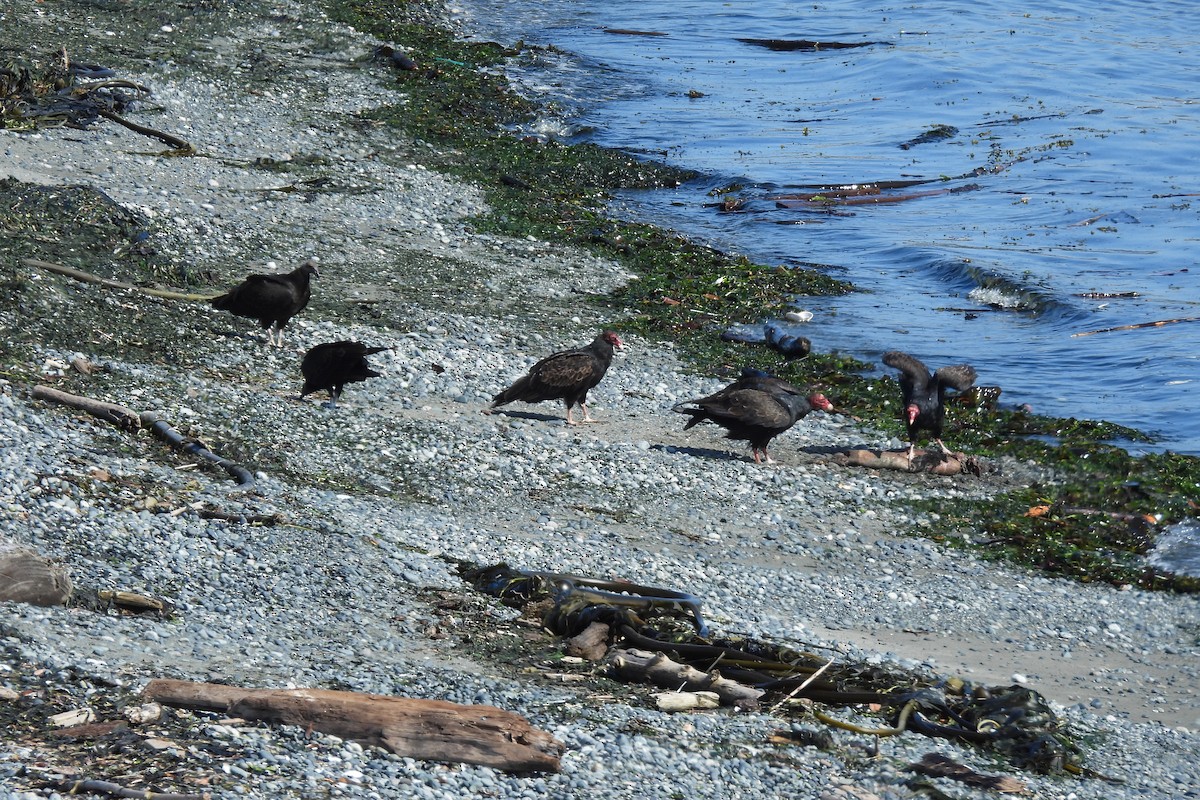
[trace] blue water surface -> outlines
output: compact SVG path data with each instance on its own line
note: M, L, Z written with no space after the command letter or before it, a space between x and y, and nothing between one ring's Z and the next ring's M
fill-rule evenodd
M1029 404L1041 414L1115 421L1160 436L1154 448L1200 455L1200 416L1194 413L1200 321L1082 335L1100 329L1200 316L1200 268L1196 256L1200 205L1200 101L1194 54L1194 5L1184 2L1111 2L1092 7L1052 0L1034 7L976 0L905 4L608 0L601 2L471 0L462 6L477 38L555 45L557 51L527 51L512 74L553 110L537 126L547 135L588 139L698 170L706 177L673 190L626 194L617 200L617 212L650 220L767 263L819 263L866 291L849 296L798 300L815 317L802 328L818 351L839 350L875 363L885 349L907 349L932 367L966 361L978 368L980 383L1000 385L1006 404ZM826 186L884 181L927 181L889 194L931 192L917 200L854 206L779 208L775 198ZM741 39L822 41L823 47L795 50L774 49ZM725 196L745 200L739 213L720 213L710 205ZM936 125L951 136L919 142Z

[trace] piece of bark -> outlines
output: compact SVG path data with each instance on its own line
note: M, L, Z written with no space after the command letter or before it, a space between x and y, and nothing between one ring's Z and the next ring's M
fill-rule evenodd
M72 584L65 568L30 549L0 536L0 601L15 601L41 606L63 605L71 596Z
M604 657L607 651L610 626L601 622L592 622L586 629L579 634L566 640L564 650L567 655L579 657L589 661L597 661Z
M156 678L143 689L144 697L172 706L220 712L240 718L299 725L371 746L379 746L401 756L444 762L477 764L512 772L557 772L563 744L519 715L488 705L462 705L449 702L319 689L259 689Z
M610 675L626 681L647 681L659 687L692 691L714 691L720 698L722 705L734 705L744 708L753 708L764 691L722 677L718 671L703 672L688 665L673 661L663 653L632 649L614 650L608 659L607 666Z

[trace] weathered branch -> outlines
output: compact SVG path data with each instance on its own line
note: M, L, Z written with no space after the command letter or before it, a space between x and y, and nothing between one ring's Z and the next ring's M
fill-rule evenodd
M158 679L150 682L142 693L148 698L175 707L215 711L242 718L303 726L371 746L380 746L398 755L441 762L478 764L513 772L558 771L563 744L517 714L487 705L462 705L441 701L317 689L270 690L173 680Z
M128 120L109 110L102 108L97 108L96 113L105 118L113 121L133 131L143 135L158 139L173 148L172 155L194 155L196 151L195 147L179 137Z
M143 800L204 800L209 796L205 794L184 794L155 792L150 790L136 789L130 789L111 782L89 779L82 780L70 779L59 783L58 788L63 790L69 795L89 793L96 794L105 794L123 798L139 798Z
M65 405L85 411L127 431L134 431L144 427L152 431L155 435L180 449L216 464L227 472L243 487L253 486L255 482L253 474L245 468L213 453L198 442L189 442L165 421L160 420L155 412L144 412L139 414L124 406L68 393L43 385L33 386L32 397Z
M942 454L934 451L926 451L918 450L910 463L906 451L875 451L863 449L852 449L836 456L839 463L876 469L890 469L917 472L928 472L938 475L955 475L969 472L978 475L982 473L983 466L976 457L955 453Z
M723 705L755 706L764 691L722 677L718 671L704 672L687 665L672 660L664 654L640 650L623 649L614 651L608 659L607 668L610 675L626 681L647 681L662 688L681 689L689 691L713 691L719 696Z
M139 286L129 283L100 277L87 272L62 265L37 259L27 258L21 260L25 265L30 266L77 280L107 288L133 290L148 295L169 299L193 301L205 301L213 299L216 295L190 294Z
M45 385L38 385L33 387L31 394L33 398L69 406L86 412L127 431L137 431L141 426L139 415L127 407L117 404L64 392Z

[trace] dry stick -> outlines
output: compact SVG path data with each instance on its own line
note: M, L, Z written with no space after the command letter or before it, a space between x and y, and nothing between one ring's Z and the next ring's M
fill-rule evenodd
M172 147L178 155L194 155L196 151L195 147L179 137L151 128L137 124L123 118L115 113L99 107L96 111L100 116L111 120L140 134L156 138Z
M195 301L208 301L219 295L211 295L189 294L137 286L126 282L103 278L83 271L62 265L36 259L26 258L21 261L27 265L84 282L102 286L106 288L134 290L148 295L169 299Z
M793 698L807 687L832 665L834 658L830 658L825 664L815 671L790 693L769 709L768 713L775 713L780 707Z
M1177 318L1143 323L1131 324L1071 334L1072 338L1094 335L1094 334L1118 331L1158 327L1173 323L1194 322L1200 321L1200 317L1189 317L1185 318Z
M248 470L235 463L214 454L198 442L185 442L183 436L152 412L144 412L140 415L124 406L68 393L42 385L34 386L31 393L33 398L59 403L85 411L125 430L130 431L147 428L160 438L188 452L212 462L221 467L243 487L253 486L255 482L253 474Z
M125 798L142 798L146 800L206 800L208 794L186 794L154 792L149 790L142 790L125 788L117 784L98 780L87 779L85 780L67 780L59 783L57 787L70 795L85 793L100 793Z

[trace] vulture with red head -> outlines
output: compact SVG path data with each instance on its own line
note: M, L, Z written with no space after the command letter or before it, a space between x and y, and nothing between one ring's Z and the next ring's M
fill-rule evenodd
M766 450L772 439L789 429L812 410L833 411L833 406L822 393L808 394L782 379L754 370L744 370L740 379L711 395L678 404L671 410L692 416L683 429L686 430L703 421L710 421L726 429L726 438L749 442L755 463L773 461Z
M977 375L975 369L967 364L941 367L932 374L923 363L912 355L899 351L889 351L882 356L883 363L900 371L899 379L907 433L909 439L908 458L911 465L916 445L922 434L926 434L935 441L944 454L949 452L941 437L945 418L945 400L947 389L952 388L959 391L965 391L973 385Z
M305 308L310 298L310 278L319 275L315 261L308 260L287 274L252 274L241 283L224 294L209 300L214 309L228 311L234 315L257 319L263 329L268 329L268 343L282 348L282 330L291 318Z
M301 363L301 371L305 379L300 398L322 389L329 391L330 399L324 405L329 408L336 408L345 384L362 381L382 375L371 368L365 356L391 349L386 347L370 347L358 342L344 340L316 345L305 353Z
M496 408L515 401L534 403L550 400L562 400L566 407L566 423L574 426L573 407L578 404L583 412L583 422L594 422L587 409L587 395L604 377L612 361L615 349L624 348L621 339L613 331L604 331L588 345L580 348L555 353L542 359L532 366L528 373L494 396L490 407L485 413L492 413Z

